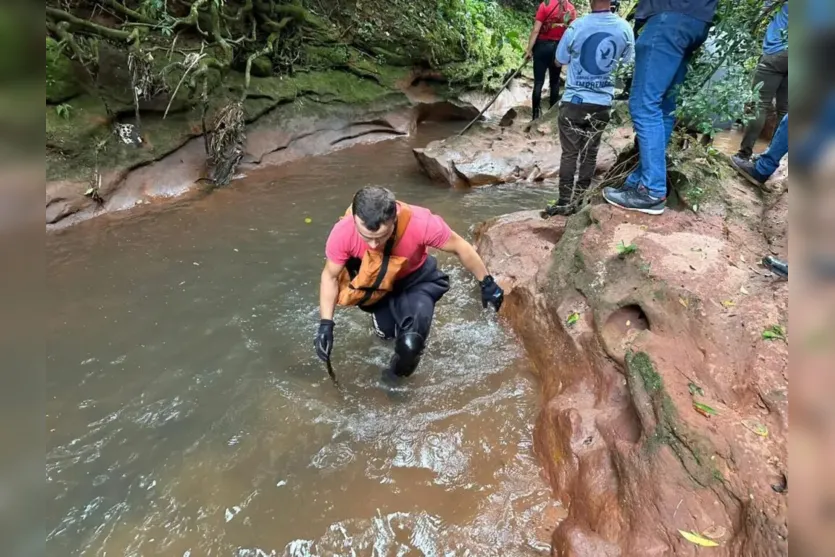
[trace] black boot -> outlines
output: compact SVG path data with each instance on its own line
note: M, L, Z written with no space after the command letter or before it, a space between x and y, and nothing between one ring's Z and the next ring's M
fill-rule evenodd
M576 205L570 201L561 199L557 201L549 203L546 207L540 214L542 218L546 219L553 216L569 216L574 214L577 210Z
M399 335L396 340L395 351L388 367L383 373L383 381L389 383L394 377L401 378L410 376L416 369L419 363L424 345L424 339L420 334L413 332L406 332Z
M531 121L535 121L541 117L541 108L539 107L536 107L532 108L532 117Z

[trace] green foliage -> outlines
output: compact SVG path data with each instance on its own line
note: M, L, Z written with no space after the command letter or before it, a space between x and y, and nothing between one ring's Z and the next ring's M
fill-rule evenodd
M701 133L713 136L722 124L729 124L739 119L746 123L755 116L746 112L746 106L756 105L760 85L752 83L751 75L761 54L763 34L771 18L772 10L764 17L765 0L719 0L716 24L712 29L706 43L691 63L685 83L680 87L676 116L689 127Z
M449 71L452 81L467 82L475 81L489 89L499 85L508 70L515 69L521 63L532 18L527 19L517 12L504 8L498 3L488 0L438 0L437 17L442 28L451 35L450 39L459 45L464 55L464 61L450 66Z
M65 120L69 119L71 115L72 108L68 103L63 103L56 106L55 110L58 116Z
M765 340L786 340L786 331L782 326L778 325L772 325L764 330L761 337Z
M630 254L637 252L638 248L633 242L628 245L626 245L622 240L616 247L617 252L619 257L623 258Z
M58 103L74 96L81 90L75 78L70 60L64 55L60 44L50 37L46 37L46 98L47 102Z

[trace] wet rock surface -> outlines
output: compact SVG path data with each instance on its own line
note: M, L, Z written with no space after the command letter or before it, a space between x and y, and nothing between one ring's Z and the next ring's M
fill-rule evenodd
M440 94L427 84L411 85L408 75L403 85L390 90L381 87L358 91L353 82L329 84L330 90L317 83L308 84L308 90L297 91L275 79L253 79L261 91L247 100L247 141L239 173L246 173L256 168L279 165L308 156L321 155L358 144L379 141L412 134L417 124L426 121L471 120L487 100L476 94L464 95L460 99L448 93ZM99 202L87 193L94 184L92 177L49 177L46 186L46 229L59 229L96 216L128 209L138 205L153 204L199 191L207 185L206 156L199 117L190 113L174 115L163 121L160 115L146 115L143 121L143 142L137 147L120 146L101 154L101 182L95 183ZM97 134L108 134L109 120L96 103L78 101L72 119L64 120L52 114L47 136L47 149L61 161L78 149L77 142ZM354 105L338 98L339 86L349 89L357 98ZM518 87L505 95L504 105L515 101ZM303 103L292 102L297 94L308 96ZM66 137L72 137L75 143L69 144Z
M473 127L466 134L453 136L414 150L415 156L425 173L435 181L455 187L472 187L526 181L532 182L557 177L560 165L561 149L559 142L555 109L533 124L530 120L530 108L520 106L508 109L501 117ZM618 152L632 141L633 134L630 128L613 126L607 129L597 158L597 174L603 174L615 164Z
M477 230L477 246L489 267L508 290L502 313L510 320L534 361L546 402L536 423L535 448L554 491L569 513L553 534L554 556L601 556L696 555L705 550L685 539L679 531L693 532L716 542L711 555L787 555L788 401L788 343L782 338L766 338L765 330L787 335L789 285L758 265L762 255L787 256L786 229L788 222L785 179L772 181L773 190L764 195L736 177L726 177L722 196L704 204L705 212L669 210L657 218L628 212L603 204L593 205L574 217L544 220L535 212L516 213L488 221ZM747 212L729 210L744 204Z

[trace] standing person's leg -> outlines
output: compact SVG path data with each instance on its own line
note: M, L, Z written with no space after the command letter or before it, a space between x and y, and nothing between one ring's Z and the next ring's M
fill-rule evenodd
M549 109L554 107L558 104L560 97L560 78L561 66L557 64L556 57L556 51L558 46L558 42L554 42L551 50L550 57L550 63L548 67L549 81L549 98L550 102Z
M685 57L681 62L667 91L662 100L661 108L664 121L665 153L666 157L666 148L669 144L676 121L675 111L677 106L678 92L679 86L684 83L694 48ZM665 159L665 185L666 183L666 158Z
M746 128L737 156L746 159L751 157L754 146L762 131L769 114L773 112L772 104L783 81L784 75L777 66L776 55L763 55L758 65L754 80L754 85L762 83L760 91L756 118L750 122Z
M707 23L683 14L668 12L651 17L645 25L636 45L636 64L629 104L639 146L639 166L628 178L622 191L611 188L604 189L604 198L610 203L620 207L652 214L661 214L664 209L666 194L666 148L674 117L663 112L675 110L675 96L670 94L672 85L686 76L686 61L692 54L697 46L704 42L709 27Z
M678 72L685 53L679 42L675 41L670 26L676 22L669 16L678 14L663 13L650 18L644 26L635 46L636 55L635 67L629 101L629 107L636 132L637 140L640 146L638 167L627 179L627 186L636 187L640 184L648 187L657 173L658 160L664 166L665 137L664 120L661 105L663 98Z
M578 105L566 103L560 107L560 114L558 119L560 144L562 150L559 171L559 198L558 205L567 206L572 199L574 191L575 176L578 157L583 140L581 127L583 123L581 118L577 123L576 113Z
M755 166L756 173L763 177L768 178L776 171L782 159L788 152L789 147L788 126L788 114L786 114L780 122L771 141L767 150L759 158Z
M731 164L745 179L758 186L762 186L778 168L781 160L788 153L788 114L783 117L777 128L768 148L759 158L756 163L735 155L731 157Z
M549 67L549 62L547 54L547 45L542 41L537 41L534 45L532 56L533 64L534 82L532 94L532 119L536 119L540 117L541 113L541 94L545 79L545 75Z
M783 71L782 78L776 94L776 100L775 104L777 121L779 125L783 118L789 111L789 90L788 67L788 55L787 51L783 57L781 52L780 70Z
M608 107L587 104L590 117L587 121L588 125L583 144L580 151L579 162L579 173L574 202L578 202L589 188L596 169L597 158L604 131L610 120L611 114Z

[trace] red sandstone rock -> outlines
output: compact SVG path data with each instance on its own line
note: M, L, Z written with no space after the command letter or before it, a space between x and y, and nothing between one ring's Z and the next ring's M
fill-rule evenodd
M548 119L530 129L530 110L522 107L509 110L499 125L482 125L471 128L466 134L432 142L424 148L413 149L415 156L424 171L434 180L455 187L471 187L523 181L534 181L556 177L559 171L561 148L558 139L555 118ZM633 140L630 128L617 128L613 126L606 133L597 159L597 173L603 173L614 165L617 152Z
M626 212L607 205L595 205L568 220L542 220L536 212L517 213L489 221L477 230L477 247L498 280L509 287L502 314L510 320L535 363L545 401L535 427L535 448L556 496L570 512L554 533L552 554L577 557L695 555L708 551L685 540L678 530L713 534L721 546L709 550L712 555L788 555L787 494L772 489L788 472L788 343L762 339L763 329L788 322L788 282L777 280L757 263L776 246L779 255L786 257L787 202L764 204L736 179L726 182L727 194L720 204L750 204L744 214L713 210L703 213L669 210L659 218ZM707 418L694 408L694 400L710 406L717 413ZM638 246L633 254L618 256L619 243ZM768 428L767 437L755 434L758 424ZM566 321L575 311L581 318L571 326ZM737 188L747 194L737 199Z

